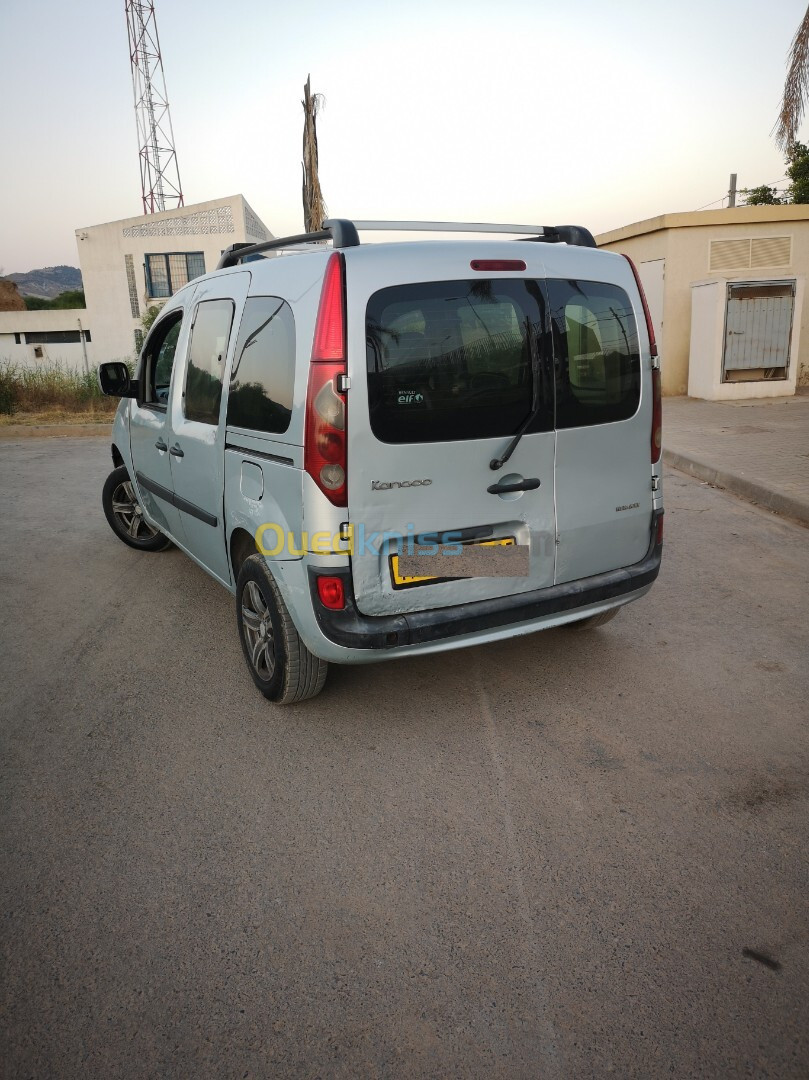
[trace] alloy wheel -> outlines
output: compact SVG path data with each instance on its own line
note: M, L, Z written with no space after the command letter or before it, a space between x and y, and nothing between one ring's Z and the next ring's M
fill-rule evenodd
M270 610L258 584L251 579L247 583L242 595L242 617L244 633L252 666L259 677L263 680L270 680L274 674L276 662L275 645Z
M134 540L149 540L157 535L158 530L152 527L143 517L143 511L135 495L131 482L127 480L116 487L112 496L112 510L121 530Z

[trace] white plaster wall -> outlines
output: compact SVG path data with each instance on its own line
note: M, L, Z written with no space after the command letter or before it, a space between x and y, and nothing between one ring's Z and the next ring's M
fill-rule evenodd
M16 344L14 335L40 331L78 331L80 319L83 330L90 328L87 309L64 309L14 312L0 312L0 363L8 362L27 368L57 364L74 369L84 370L84 355L81 343L44 344L37 346L30 344ZM93 356L94 340L87 343L88 366L92 369L94 363ZM35 348L40 348L43 354L41 360L35 356Z
M151 215L135 217L76 230L77 244L87 303L88 324L92 330L94 364L116 359L132 359L135 355L135 330L142 328L140 319L150 305L160 306L166 300L148 297L144 267L146 253L203 252L206 272L216 267L222 251L234 243L270 238L272 234L263 225L240 194ZM125 264L125 255L132 255L136 285L139 315L133 315ZM265 236L255 235L263 230Z

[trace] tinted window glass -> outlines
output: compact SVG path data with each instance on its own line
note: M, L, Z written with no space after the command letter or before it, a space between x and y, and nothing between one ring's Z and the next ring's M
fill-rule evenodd
M242 319L236 349L228 402L227 425L274 433L284 433L289 426L292 408L295 358L295 330L293 314L288 304L275 297L255 297L247 300Z
M533 379L528 332L536 341L538 359L543 351L544 301L538 282L527 280L481 280L426 283L393 287L376 292L368 304L366 328L370 418L373 432L380 440L392 443L439 441L505 436L514 433L531 411ZM541 413L531 430L544 430L552 427L552 397L541 379L540 391Z
M627 419L636 412L640 398L640 358L637 326L628 296L620 287L603 283L550 280L548 286L553 338L556 379L556 424L558 428L583 426Z
M185 414L187 419L218 425L224 368L234 309L233 301L221 299L203 302L198 305L192 330L186 379Z
M171 378L182 320L182 312L179 312L157 325L150 339L146 360L148 377L147 400L153 403L165 406L168 400Z

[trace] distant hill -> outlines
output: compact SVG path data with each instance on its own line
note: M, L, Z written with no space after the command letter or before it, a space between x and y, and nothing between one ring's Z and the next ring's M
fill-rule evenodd
M15 273L4 275L7 279L16 283L20 294L24 297L29 296L51 299L66 291L83 289L81 271L77 268L65 265L32 270L26 273Z

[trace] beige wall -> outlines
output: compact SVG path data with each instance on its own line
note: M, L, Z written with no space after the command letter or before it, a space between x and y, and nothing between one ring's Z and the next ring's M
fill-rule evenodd
M809 206L786 206L782 207L746 207L717 211L664 215L596 237L599 247L627 254L638 264L655 259L665 258L664 349L661 365L663 392L668 395L687 394L691 324L691 287L694 282L712 279L738 281L797 279L804 277L809 266ZM711 274L709 268L710 240L777 236L792 235L791 266L728 271ZM799 385L809 385L809 310L803 308L796 353L791 356ZM752 397L760 384L748 384Z

